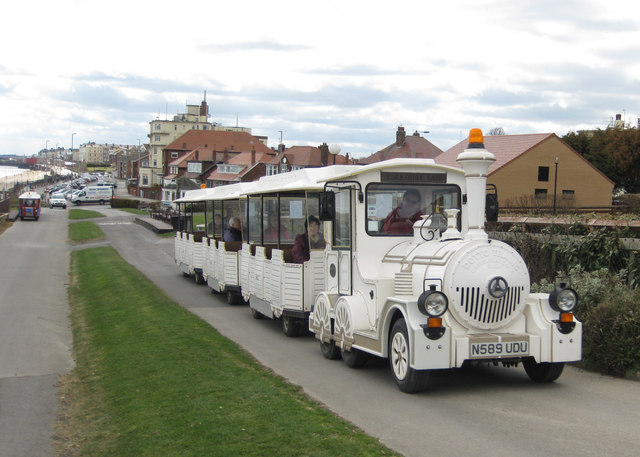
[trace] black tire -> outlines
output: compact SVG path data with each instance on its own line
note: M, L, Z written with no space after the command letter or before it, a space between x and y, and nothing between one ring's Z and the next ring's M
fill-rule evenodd
M527 357L522 360L525 371L531 380L540 383L549 383L553 382L559 378L563 371L564 363L537 363L533 357Z
M105 201L103 200L99 200L99 203L100 205L104 205Z
M323 356L327 359L331 360L335 360L339 358L341 354L340 349L336 346L334 340L327 343L320 342L320 349Z
M351 350L347 350L341 349L340 353L343 360L350 368L360 368L364 366L369 359L369 354L357 349L353 348Z
M205 284L205 281L203 275L200 273L195 273L195 280L196 284L201 285Z
M300 332L300 325L297 319L287 315L283 315L281 318L282 326L282 330L285 335L289 337L297 337Z
M426 389L428 385L430 374L430 370L416 370L409 366L410 354L410 348L407 327L404 319L400 319L394 323L391 331L389 341L389 361L392 375L400 390L406 393L415 393Z
M242 301L240 295L231 291L227 291L226 293L227 303L230 305L234 306L240 304Z

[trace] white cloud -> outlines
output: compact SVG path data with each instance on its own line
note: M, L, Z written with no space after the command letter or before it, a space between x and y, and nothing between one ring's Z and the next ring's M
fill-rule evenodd
M629 121L640 116L638 93L640 45L639 9L633 1L475 0L439 2L408 0L391 3L380 1L249 1L227 2L196 0L181 4L171 1L107 2L63 0L57 2L31 1L13 3L12 17L0 30L0 122L0 153L34 154L46 145L70 146L71 133L76 132L75 145L87 141L131 143L146 139L149 120L182 111L186 103L199 104L206 89L214 121L251 127L257 135L268 135L275 146L281 129L286 145L341 142L343 151L365 156L393 142L398 124L410 130L429 130L428 138L444 150L452 145L472 127L505 127L509 133L547 132L566 133L569 129L604 127L608 118L623 110Z

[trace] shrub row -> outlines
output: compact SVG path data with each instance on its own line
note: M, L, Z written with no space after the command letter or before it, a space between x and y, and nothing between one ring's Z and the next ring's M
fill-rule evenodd
M532 282L532 292L551 292L556 278L564 278L579 295L579 306L576 313L579 320L583 321L583 367L617 376L633 376L640 371L640 277L640 263L637 255L621 249L618 232L603 230L587 233L583 236L564 240L557 244L542 243L524 233L513 241L508 241L523 257L528 265Z

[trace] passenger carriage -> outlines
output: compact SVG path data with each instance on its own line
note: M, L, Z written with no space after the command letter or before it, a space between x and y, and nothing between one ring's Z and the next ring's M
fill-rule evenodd
M388 358L394 379L402 391L413 392L425 389L431 370L458 367L471 362L500 362L508 366L522 362L528 375L537 382L551 382L560 376L564 363L581 359L581 323L573 318L578 296L563 283L549 294L531 294L527 267L519 254L507 244L489 238L484 229L487 169L496 158L484 148L481 132L473 130L468 148L457 158L463 169L438 165L428 159L396 159L364 166L339 166L302 170L259 179L256 183L246 183L234 194L216 189L188 195L178 203L186 209L188 204L204 212L205 227L215 214L229 215L232 210L243 219L243 239L236 251L237 283L230 282L222 271L221 255L229 249L214 230L203 233L201 239L179 231L176 237L176 254L183 249L182 243L193 248L206 239L209 249L202 273L215 291L241 294L256 317L282 318L284 332L291 336L306 327L318 338L322 354L327 358L342 357L350 367L362 366L371 355ZM303 222L312 214L320 217L326 248L310 252L308 260L300 264L291 261L292 234L304 231ZM267 217L275 212L279 215L277 239L265 239ZM196 258L184 258L195 270ZM204 206L191 200L204 199Z

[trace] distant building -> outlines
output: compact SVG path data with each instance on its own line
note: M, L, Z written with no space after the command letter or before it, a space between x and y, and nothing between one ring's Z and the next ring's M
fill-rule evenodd
M484 141L486 149L495 155L496 161L490 166L487 183L496 186L501 207L532 206L532 202L539 202L545 205L551 204L555 194L557 206L580 207L603 207L612 205L613 182L557 136L551 133L485 136ZM464 140L435 158L436 163L461 168L455 159L467 146L469 140Z
M329 152L329 146L325 143L317 147L311 146L294 146L286 149L278 154L266 163L266 175L272 175L305 168L313 168L333 165L356 164L353 160L349 158L348 153L346 156L340 154L334 155Z
M363 159L359 160L359 164L369 164L396 158L427 158L432 159L444 152L421 135L416 131L412 136L407 136L404 127L399 126L396 133L396 141L383 149Z
M167 157L164 151L167 146L189 131L226 131L251 133L251 128L223 126L209 121L209 107L206 101L206 94L200 105L186 105L185 113L176 114L171 120L163 120L157 119L150 122L149 145L149 162L148 166L140 170L140 179L139 184L141 196L146 196L153 198L149 188L163 184L163 177L169 173L167 166L174 158ZM266 145L267 139L263 137L256 137Z
M276 153L265 145L261 138L242 131L203 130L191 130L178 138L164 148L166 165L162 166L169 171L163 178L162 195L161 200L166 203L173 200L190 188L197 188L205 182L209 187L235 181L235 177L228 179L224 178L210 180L209 173L216 170L216 166L224 164L238 168L239 173L248 165L252 157L254 161L262 161L264 156L270 158ZM243 155L237 162L230 162L233 158Z

